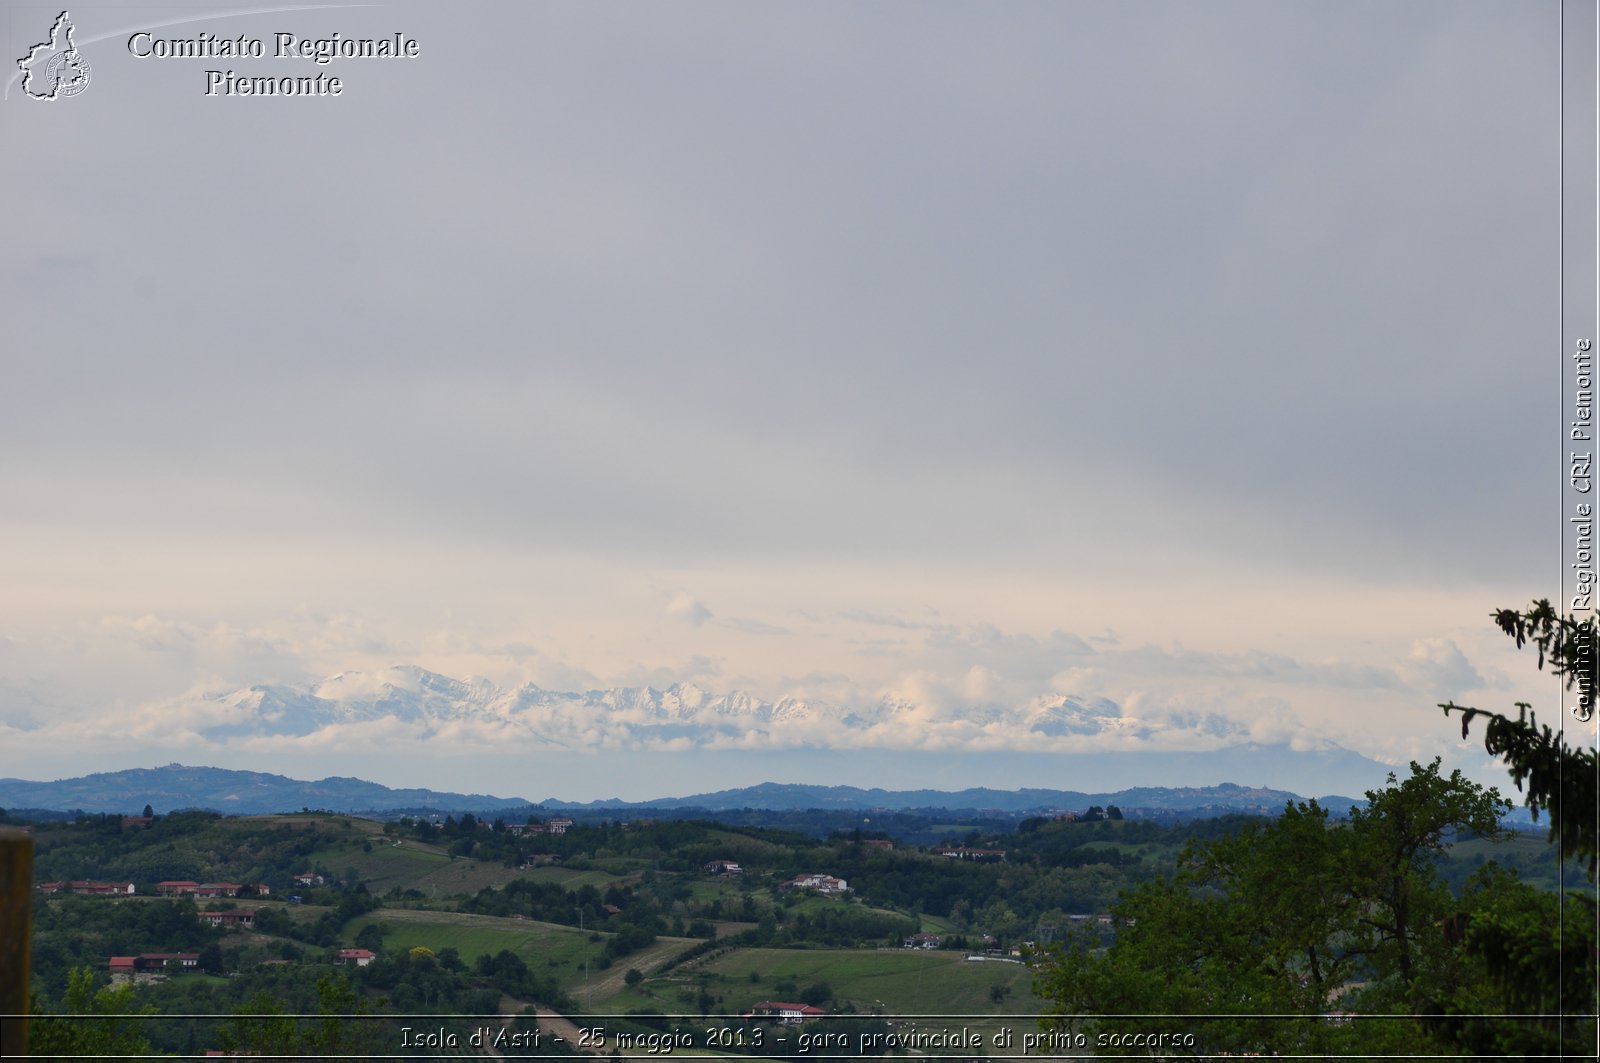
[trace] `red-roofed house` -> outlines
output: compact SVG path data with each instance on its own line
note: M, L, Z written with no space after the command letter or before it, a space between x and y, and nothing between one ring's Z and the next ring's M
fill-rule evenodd
M256 913L255 909L241 909L225 911L205 911L198 913L199 920L214 926L232 929L253 929Z
M134 884L130 882L111 883L86 880L74 880L67 885L70 891L75 894L96 896L133 895L136 891Z
M751 1010L742 1018L772 1018L785 1025L793 1025L821 1017L827 1014L823 1009L800 1003L761 1001L752 1005Z
M372 963L375 958L375 953L363 948L348 948L339 950L338 959L343 963L363 967Z
M127 982L144 983L162 980L170 973L192 971L198 969L199 954L195 953L165 953L161 954L142 954L130 957L110 957L108 963L112 986Z
M242 888L241 884L215 882L200 884L186 891L195 898L237 897Z

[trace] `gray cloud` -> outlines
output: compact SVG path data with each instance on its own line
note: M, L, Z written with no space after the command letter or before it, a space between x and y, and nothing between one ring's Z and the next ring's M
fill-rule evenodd
M91 44L92 90L47 108L12 100L8 145L26 164L0 170L0 291L12 298L0 383L0 625L30 653L0 652L12 719L24 690L79 713L170 698L217 679L245 687L413 660L452 673L579 686L727 675L778 686L790 675L847 676L855 697L918 687L937 710L1018 705L1043 690L1165 706L1170 682L1203 680L1209 707L1295 699L1486 685L1456 641L1413 643L1419 631L1367 633L1361 598L1386 593L1458 616L1464 571L1493 594L1543 578L1525 523L1545 491L1548 390L1516 353L1547 333L1556 233L1555 7L1474 0L1118 5L660 4L618 15L607 6L493 3L307 11L226 19L227 33L410 33L424 43L420 62L339 64L351 90L338 101L205 100L197 63L136 61L113 38ZM1265 635L1206 625L1240 594L1284 618ZM1327 661L1304 648L1311 625L1343 641ZM930 717L951 746L984 726ZM485 26L515 61L482 63Z
M696 627L700 626L712 617L712 612L701 602L687 592L679 592L672 597L663 609L663 615Z

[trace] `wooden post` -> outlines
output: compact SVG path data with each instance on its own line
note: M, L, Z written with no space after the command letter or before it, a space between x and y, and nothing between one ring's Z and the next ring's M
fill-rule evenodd
M20 829L0 827L0 1057L21 1057L27 1055L27 1017L29 1009L30 933L30 906L32 890L32 838Z

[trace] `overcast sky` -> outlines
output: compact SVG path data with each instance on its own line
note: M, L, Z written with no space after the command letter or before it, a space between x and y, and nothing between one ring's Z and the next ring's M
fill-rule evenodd
M1503 709L1519 696L1557 713L1556 689L1491 628L1489 611L1557 593L1559 526L1537 518L1555 498L1559 360L1540 356L1557 331L1558 7L1538 2L1004 3L393 4L235 15L226 6L85 8L71 12L92 84L74 98L31 101L12 75L0 111L0 303L0 775L40 778L177 761L536 796L644 796L712 789L697 754L632 746L629 779L604 778L604 754L557 757L511 741L470 746L390 729L353 742L314 735L254 745L181 727L183 705L264 684L309 691L329 675L402 666L562 691L683 683L846 714L888 704L905 714L895 761L908 778L939 723L1061 696L1107 700L1154 736L1084 735L1071 751L1123 750L1113 782L1149 784L1137 755L1254 742L1311 749L1331 743L1390 765L1436 754L1505 785L1433 706L1449 697ZM416 38L418 59L272 59L278 33ZM342 78L339 98L206 97L206 70ZM259 36L265 59L136 59L126 45L138 29L162 38ZM1026 732L999 729L968 783L1051 785ZM59 8L7 7L7 59L44 39ZM799 761L750 751L722 778L747 783L796 771ZM814 781L874 784L859 766L819 757ZM828 749L842 741L815 725L779 745ZM1286 783L1287 760L1235 781Z

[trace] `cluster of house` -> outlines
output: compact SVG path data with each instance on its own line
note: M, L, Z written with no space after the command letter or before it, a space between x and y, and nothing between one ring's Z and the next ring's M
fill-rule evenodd
M246 895L267 896L272 892L269 885L262 883L247 884L218 882L200 883L188 880L167 880L157 883L156 888L158 895L170 897L215 898L231 898Z
M1000 862L1005 860L1007 850L986 848L973 848L961 846L940 849L940 855L946 858L972 861L977 862Z
M845 880L824 874L803 874L781 884L779 888L783 890L803 889L829 895L835 895L847 892L849 888ZM743 869L737 862L721 859L710 861L701 866L703 873L715 877L731 877L743 875Z
M1086 925L1092 921L1101 926L1112 926L1115 918L1109 913L1100 913L1098 914L1070 914L1066 917L1070 924L1079 926Z
M115 986L125 983L143 984L162 980L172 974L198 970L199 953L146 953L135 956L112 956L108 961L111 984ZM371 964L377 955L371 951L361 948L345 948L338 951L338 961L344 964L362 967ZM253 918L254 913L201 913L201 917L247 915ZM278 963L289 961L268 961Z
M96 896L127 896L136 894L136 888L133 882L105 882L85 880L74 880L69 882L44 882L37 884L36 891L46 895L53 895L65 892L81 895Z
M780 888L786 890L798 889L811 890L826 895L835 895L847 892L849 888L845 880L824 874L814 873L812 874L803 874L782 884Z
M545 834L562 835L574 825L574 821L567 818L552 818L543 822L531 822L523 824L507 825L507 831L515 836Z
M271 887L264 883L197 882L189 880L166 880L156 884L156 894L165 897L188 897L199 899L270 895ZM66 893L94 896L128 896L137 894L136 885L131 882L106 882L87 880L40 882L35 888L40 894L51 895ZM308 872L294 877L295 884L304 886L321 885L325 882L322 876Z

